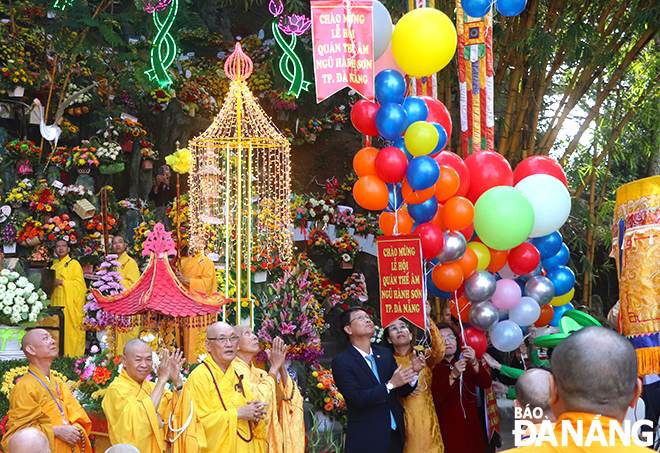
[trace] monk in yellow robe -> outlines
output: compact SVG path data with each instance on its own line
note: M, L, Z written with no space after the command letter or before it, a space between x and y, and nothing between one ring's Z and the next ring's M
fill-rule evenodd
M186 287L190 291L194 293L202 293L208 296L217 292L217 278L213 261L203 254L199 253L193 257L183 256L180 262L180 270L176 272L177 277ZM197 348L200 343L200 335L203 328L195 327L185 327L183 330L183 345L184 355L189 363L193 363L197 362ZM187 248L183 247L182 254L187 254Z
M135 260L126 253L126 244L122 236L115 236L112 240L112 248L114 253L118 256L117 260L121 263L119 270L123 279L121 283L127 291L139 280L141 274L138 266ZM129 341L138 337L141 329L139 325L126 332L117 332L116 351L123 351L124 345Z
M236 371L247 378L247 382L254 397L268 404L264 421L267 426L266 439L257 439L258 451L262 453L303 453L305 433L304 426L304 415L302 397L295 382L289 378L285 366L286 346L281 338L274 338L272 349L267 351L271 365L268 372L255 366L253 362L254 356L261 351L258 338L248 326L236 326L234 330L238 336L237 351L237 356L232 363Z
M22 349L30 363L28 371L16 384L9 396L10 408L8 414L7 431L2 440L3 450L7 451L7 443L17 431L30 427L38 429L46 435L53 453L80 453L84 447L87 452L91 451L89 436L91 429L91 422L84 410L72 394L65 382L50 374L51 363L58 355L57 344L49 332L43 329L34 329L27 332L22 340Z
M643 453L651 450L635 444L635 436L622 436L624 419L628 409L635 406L642 393L642 382L638 377L637 355L629 340L616 332L599 326L590 326L573 333L558 344L551 356L551 375L549 379L549 404L557 420L553 432L551 420L543 419L539 433L532 421L522 420L516 421L516 428L513 432L516 442L524 447L510 450L518 453L585 452L614 452L618 453L635 452ZM526 429L532 432L528 439L521 440ZM652 448L653 439L651 434L649 441ZM569 432L565 437L562 432Z
M153 369L152 349L148 344L136 338L126 343L122 358L123 370L108 388L103 400L102 406L107 419L111 444L126 443L137 447L141 453L200 453L206 445L203 430L193 410L189 393L185 390L180 372L183 352L175 352L171 356L167 350L163 351L157 374L158 380L156 384L146 379ZM170 378L174 383L175 391L171 393L166 387Z
M232 364L235 357L238 338L232 327L225 323L219 322L211 325L207 330L206 346L209 353L201 365L194 369L185 385L191 392L196 412L199 416L204 427L207 441L207 446L202 453L260 453L257 440L266 438L266 425L263 420L266 414L266 403L255 400L247 381L247 376L236 371Z
M70 250L69 244L65 240L56 241L55 252L58 258L54 260L51 269L55 270L55 287L52 298L52 305L64 307L65 322L64 329L64 354L71 357L83 356L85 351L85 332L80 327L84 320L83 309L85 302L87 289L81 265L69 256Z

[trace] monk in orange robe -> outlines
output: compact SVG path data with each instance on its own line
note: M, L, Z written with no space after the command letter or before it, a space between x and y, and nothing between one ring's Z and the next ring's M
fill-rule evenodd
M50 373L52 361L58 356L57 344L48 331L41 329L34 329L27 332L22 340L22 348L29 362L28 372L16 384L9 396L10 408L8 414L7 431L2 441L3 450L7 451L7 445L12 436L18 431L30 427L36 428L43 432L48 438L53 453L81 453L83 449L91 451L89 436L91 429L91 421L84 410L72 394L65 382Z
M535 439L532 421L514 431L517 440L527 427L532 433L531 437L519 443L524 447L510 450L520 453L581 452L649 452L647 448L635 444L634 439L626 446L617 432L611 432L610 423L618 423L621 428L628 409L634 407L642 393L642 382L638 377L638 364L635 350L627 339L614 331L599 326L590 326L573 333L559 344L551 356L551 375L549 379L549 403L557 421L553 432L550 428L551 422L542 421L539 439ZM573 435L570 428L563 429L568 435L562 437L562 427L564 423L569 424L577 435ZM553 433L556 447L550 444Z

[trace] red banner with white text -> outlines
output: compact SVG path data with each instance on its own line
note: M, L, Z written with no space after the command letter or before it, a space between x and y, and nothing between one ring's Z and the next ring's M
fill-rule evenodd
M366 0L326 0L311 2L312 32L315 80L317 104L347 86L352 88L368 100L374 100L374 71L372 1Z
M380 301L382 326L386 327L398 318L403 317L420 328L425 329L423 274L424 270L422 261L421 242L419 235L402 235L398 236L381 236L377 238L378 260L378 265L380 280Z

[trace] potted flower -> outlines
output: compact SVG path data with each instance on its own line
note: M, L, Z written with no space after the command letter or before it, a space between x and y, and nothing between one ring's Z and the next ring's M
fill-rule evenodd
M59 195L67 205L72 206L78 201L83 199L87 200L94 196L93 192L86 187L81 185L69 185L61 188L58 192Z
M77 247L72 250L72 255L83 267L88 266L96 266L100 261L100 256L103 255L103 250L101 240L101 233L95 232L96 233L89 234L79 238Z
M278 120L285 121L289 119L289 113L297 109L298 106L295 101L296 97L291 93L287 92L282 89L277 90L272 90L264 92L264 97L269 103L271 109L278 112Z
M140 142L141 148L142 161L141 165L143 170L152 169L153 167L153 161L157 159L159 154L157 150L153 148L152 144L146 139L142 139Z
M49 162L53 165L62 170L66 168L67 161L68 161L71 155L71 150L64 146L59 146L54 150L52 151L49 157Z
M332 249L333 255L340 263L342 269L352 269L355 258L360 249L357 240L353 239L350 235L345 234L338 238L332 243Z
M79 238L79 234L75 229L77 223L71 220L68 214L65 213L48 219L44 226L44 236L46 239L49 246L53 248L58 241L63 240L72 245L77 244Z
M79 128L71 123L67 118L63 118L62 122L60 125L61 133L59 141L66 141L74 137L79 132Z
M118 173L124 170L125 166L121 156L122 152L121 146L117 143L113 141L105 141L96 147L95 155L99 160L100 164L99 167L99 172L106 175Z
M334 129L337 131L341 130L342 125L347 121L347 115L345 111L345 106L334 107L333 113L330 115L329 119L334 126Z
M13 218L9 218L0 229L0 241L3 246L3 254L12 254L16 252L16 247L17 233Z
M18 182L17 186L12 189L4 200L14 208L17 209L21 207L24 203L29 202L30 192L29 192L32 188L32 183L28 180L24 180Z
M59 201L57 200L55 191L54 191L44 183L37 187L30 193L29 200L29 209L33 212L38 212L50 215L58 209L59 205Z
M307 399L312 406L316 416L317 420L335 420L341 422L344 426L346 422L346 403L343 396L339 391L336 385L331 371L318 364L314 364L310 369L308 380L309 384L305 395ZM326 421L326 425L333 425Z
M74 116L79 116L90 112L89 104L92 102L92 95L90 91L87 91L72 101L69 108L67 108L67 114ZM80 87L75 84L70 82L67 87L65 98L69 97L73 95L79 91L83 89L83 87Z
M134 142L143 138L146 138L147 132L143 128L142 124L127 118L124 119L114 118L110 124L112 130L117 132L116 136L121 144L122 149L127 152L132 152Z
M7 92L10 97L23 97L25 87L34 86L34 80L30 72L27 71L27 66L25 61L16 59L8 59L2 69L2 76L0 84L0 88L3 93Z
M39 162L41 155L41 150L33 141L16 139L5 144L5 158L6 162L16 166L19 176L29 175L34 173L34 167L39 164Z
M18 230L16 238L21 245L28 247L36 246L41 242L44 235L44 231L43 224L39 221L31 216L30 216L21 224Z
M67 169L70 167L76 168L79 174L89 174L93 166L99 167L99 161L95 154L96 148L92 146L89 141L83 141L81 145L72 149L72 154L70 158L67 162Z

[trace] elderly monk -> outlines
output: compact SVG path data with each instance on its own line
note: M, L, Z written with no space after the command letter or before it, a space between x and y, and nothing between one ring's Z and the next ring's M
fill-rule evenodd
M9 441L7 447L7 453L51 453L49 441L45 434L36 428L25 428L16 432Z
M83 308L85 301L87 289L81 265L69 256L70 250L69 244L63 240L58 240L55 246L55 252L58 258L54 260L52 268L55 272L55 287L52 298L52 305L64 307L65 322L64 331L64 354L73 357L84 356L85 348L85 331L80 329L83 319Z
M626 447L617 433L610 437L610 421L618 422L621 426L629 407L634 407L642 392L642 382L637 376L638 369L636 352L629 341L618 333L601 327L590 326L573 333L556 347L551 357L551 375L549 379L549 403L557 420L554 432L554 436L559 446L552 446L550 441L543 441L540 446L533 445L515 450L520 453L531 452L602 452L606 451L619 452L648 452L649 450L632 442ZM563 442L561 425L565 421L569 422L574 432L581 433L583 446L578 446L572 434L566 436L567 446L561 447ZM582 429L578 429L578 421L582 421ZM591 437L590 432L603 434ZM588 437L591 442L588 446L586 441ZM613 436L615 445L610 444ZM593 427L592 422L601 425Z
M193 257L188 257L187 252L187 247L182 247L182 258L179 265L179 269L176 273L177 278L181 281L188 290L194 293L201 293L207 296L217 292L217 280L214 262L204 254L199 253ZM197 362L197 347L201 344L200 335L203 330L198 327L185 327L183 330L183 345L184 355L190 364Z
M237 356L232 363L236 371L247 378L247 382L254 397L268 404L264 421L267 426L267 439L258 439L258 452L281 453L304 453L304 427L302 398L295 382L289 378L284 364L286 352L286 346L281 338L276 338L271 349L267 351L271 365L268 372L254 366L253 361L255 355L261 351L258 338L248 326L238 326L234 329L238 337L237 348ZM278 383L278 374L280 378Z
M125 289L130 289L137 281L141 275L136 261L126 253L126 244L122 236L115 236L112 240L112 251L118 256L117 260L121 263L119 270L123 279L121 282ZM138 325L127 332L121 332L117 333L116 351L123 351L124 344L133 339L138 338L141 329Z
M205 445L203 430L198 426L190 398L184 387L180 372L182 359L182 351L174 352L171 356L168 350L163 351L157 374L158 380L155 384L147 379L153 368L152 350L150 346L142 340L134 339L126 343L122 358L123 370L108 388L102 404L108 423L111 444L126 443L136 446L141 453L193 453L200 452ZM171 392L166 387L170 378L174 383L175 391Z
M47 436L53 453L80 453L84 444L87 451L91 451L91 445L88 438L91 428L91 422L87 415L64 382L50 373L51 363L58 355L57 344L48 331L41 329L34 329L27 332L22 340L22 349L30 363L28 371L16 384L9 396L10 408L8 414L7 431L3 439L3 447L7 450L7 443L17 431L30 427L37 428Z
M207 330L206 347L210 354L190 375L185 386L191 391L195 409L203 424L207 440L207 448L202 451L206 453L255 453L260 451L256 440L266 437L266 425L263 419L266 414L266 403L255 400L249 385L247 385L247 376L239 373L233 367L232 362L236 356L236 348L238 337L231 326L225 323L218 322L211 325Z
M127 444L118 444L111 447L104 452L107 453L140 453L140 451L135 447L131 445Z

